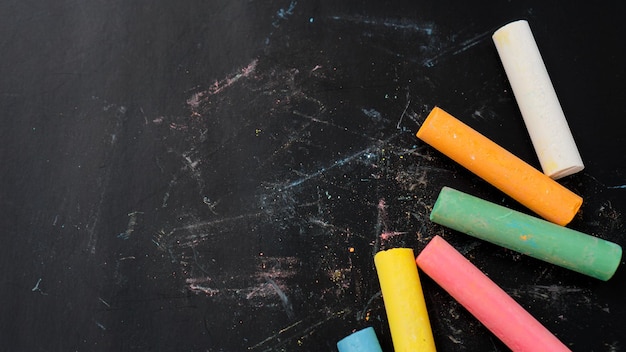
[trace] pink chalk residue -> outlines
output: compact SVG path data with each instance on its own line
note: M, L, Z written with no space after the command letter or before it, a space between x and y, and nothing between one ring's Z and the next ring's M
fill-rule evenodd
M186 102L194 111L199 107L201 103L207 100L211 96L221 92L243 78L250 76L255 70L258 63L258 59L254 59L254 60L234 74L232 74L220 80L217 80L206 90L194 93Z
M393 231L391 232L385 232L381 233L380 238L383 240L387 240L392 237L399 235L405 234L408 232L401 232Z

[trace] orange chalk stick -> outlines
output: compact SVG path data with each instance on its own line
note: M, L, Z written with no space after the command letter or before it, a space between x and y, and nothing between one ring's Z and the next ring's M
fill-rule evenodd
M435 107L426 119L417 133L417 137L435 148L472 172L547 220L562 226L568 224L573 218L582 204L582 198L476 131L440 108Z

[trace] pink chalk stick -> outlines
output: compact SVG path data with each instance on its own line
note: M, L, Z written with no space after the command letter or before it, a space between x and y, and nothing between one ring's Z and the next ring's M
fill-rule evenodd
M429 276L452 296L513 351L571 351L567 347L504 291L470 262L465 257L439 236L435 236L418 256L416 261L421 270Z

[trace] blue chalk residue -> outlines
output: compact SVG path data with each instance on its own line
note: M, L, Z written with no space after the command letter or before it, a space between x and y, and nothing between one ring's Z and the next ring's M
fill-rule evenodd
M374 119L379 120L383 117L382 116L381 113L376 110L372 108L370 109L362 108L361 111L367 116Z
M297 1L293 0L290 4L287 9L283 8L279 9L276 13L277 19L271 24L275 27L278 27L279 23L280 20L284 20L288 18L289 16L293 15L295 8L297 4Z

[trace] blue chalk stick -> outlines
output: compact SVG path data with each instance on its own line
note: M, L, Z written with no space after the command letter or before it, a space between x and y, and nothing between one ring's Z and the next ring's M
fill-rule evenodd
M339 352L383 352L377 338L375 331L371 326L353 333L338 342L337 345Z

